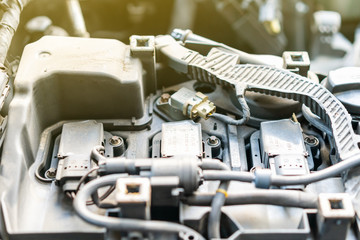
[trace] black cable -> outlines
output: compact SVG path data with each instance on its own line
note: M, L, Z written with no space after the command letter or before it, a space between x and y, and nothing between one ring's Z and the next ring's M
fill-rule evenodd
M338 163L322 170L309 174L305 175L293 176L283 176L271 175L269 179L270 185L277 186L303 185L306 185L315 182L323 180L328 178L337 176L347 170L355 167L360 166L360 157L356 155L350 157L345 160ZM255 176L253 173L245 172L221 171L209 170L203 170L203 176L204 180L208 180L233 181L252 182L255 180Z
M247 172L237 172L233 171L217 170L204 170L202 174L204 179L204 180L213 181L219 181L217 180L224 181L235 181L248 182L252 182L255 180L255 176L253 173Z
M94 193L95 199L92 196L93 200L89 201L87 201L87 205L92 205L96 203L99 205L99 201L102 201L108 197L115 189L114 185L108 188L108 189L104 194L99 197L98 198L97 193ZM88 172L84 175L83 175L79 181L77 188L75 192L77 192L79 191L82 184L86 181L90 174L99 169L99 167L94 167ZM75 198L74 197L72 193L71 194L67 196L71 196L71 199Z
M237 205L254 204L264 204L281 206L286 207L311 208L317 208L318 198L317 194L308 193L300 191L290 190L269 189L267 190L256 189L254 190L250 190L244 191L237 193L229 193L225 201L225 206ZM217 194L211 193L205 193L195 192L194 194L183 199L182 198L182 202L188 205L195 206L210 206L214 197Z
M98 170L100 168L98 167L93 167L93 168L80 178L78 185L75 192L78 192L79 191L82 184L82 182L83 184L92 172L93 174L93 172Z
M184 43L187 41L203 43L207 44L212 45L215 47L219 47L223 48L228 51L232 52L238 55L242 63L247 63L261 65L278 65L282 63L282 58L278 56L270 55L268 55L250 54L234 48L230 47L226 45L209 39L193 33L192 32L191 30L173 29L171 36L178 41L182 41Z
M176 234L181 233L185 233L192 236L194 240L195 239L201 240L205 240L199 233L188 227L175 223L159 221L142 220L134 219L126 219L114 217L99 215L89 210L86 205L86 202L89 197L100 188L105 186L114 185L119 178L129 175L119 174L106 175L108 176L101 177L90 182L85 185L79 190L73 203L74 208L78 215L85 221L92 224L114 230L119 231L129 232L133 231L149 233L147 232L174 233Z
M115 186L111 186L106 190L105 194L104 192L99 198L96 192L95 194L94 192L95 200L93 196L92 199L93 200L87 201L86 205L87 204L88 206L93 205L95 204L100 207L105 206L99 202L102 201L106 199L115 189ZM116 206L111 205L112 208Z
M199 167L203 170L232 170L226 164L217 159L204 159L200 162Z
M212 200L211 205L211 210L209 215L208 226L208 238L211 239L219 239L221 238L220 231L221 215L222 213L221 209L224 205L227 196L227 192L229 185L230 181L225 181L221 182L219 187L215 195Z
M95 193L96 197L95 195L96 200L87 201L86 204L87 206L92 205L96 203L99 205L99 201L102 201L108 197L115 189L114 185L113 187L112 185L104 194L99 197L98 198L97 193ZM77 192L80 190L81 184L83 184L89 176L92 173L98 170L100 168L98 167L94 167L83 176L80 178L79 183L77 187L75 192ZM74 196L72 194L70 195L73 200Z
M243 115L241 119L237 120L225 115L217 113L212 114L211 117L212 117L229 125L234 125L239 126L243 125L250 120L250 110L246 102L245 98L241 97L238 97L238 100L242 108L242 111Z
M115 190L115 186L112 186L110 187L109 188L100 198L99 196L99 200L103 201L104 200Z
M242 111L242 115L243 115L241 119L237 120L234 119L225 115L215 113L210 116L229 125L234 125L239 126L243 125L250 120L250 108L249 108L245 99L245 93L246 87L241 84L236 84L235 87L236 96L241 107Z
M331 129L327 126L325 122L322 121L318 116L311 112L310 108L303 104L302 107L302 111L303 115L308 122L321 131L326 133L327 135L332 136L333 134Z
M97 162L98 163L102 160L106 160L106 157L101 154L100 152L105 150L106 149L102 146L98 146L94 147L91 153L91 158Z
M65 192L65 194L69 199L73 199L73 197L71 193L72 192Z
M211 210L209 215L208 226L208 235L209 239L216 238L220 238L220 234L221 210L222 206L224 206L225 201L229 184L228 180L221 182L216 194L212 199L211 204ZM214 159L203 159L201 162L199 167L204 170L224 170L228 171L231 169L227 165L218 160Z

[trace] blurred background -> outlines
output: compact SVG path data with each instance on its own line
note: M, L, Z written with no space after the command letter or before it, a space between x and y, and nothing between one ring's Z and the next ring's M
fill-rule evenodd
M327 75L329 70L345 66L360 66L360 1L355 0L188 0L52 0L32 0L26 5L21 16L20 24L14 38L8 57L10 62L19 58L25 45L38 39L44 35L64 35L86 37L117 39L128 44L130 35L149 35L168 34L175 28L190 29L195 33L242 50L252 53L281 55L285 51L308 51L312 62L311 69L317 73Z

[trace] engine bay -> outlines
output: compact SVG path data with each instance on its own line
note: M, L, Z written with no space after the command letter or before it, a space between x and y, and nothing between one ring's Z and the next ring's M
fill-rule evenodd
M184 240L217 239L241 240L264 239L360 239L360 117L360 7L358 1L262 0L138 0L134 1L92 0L9 0L0 2L2 14L0 33L1 76L0 121L1 166L0 171L1 239L123 239L128 240L149 239L180 239Z

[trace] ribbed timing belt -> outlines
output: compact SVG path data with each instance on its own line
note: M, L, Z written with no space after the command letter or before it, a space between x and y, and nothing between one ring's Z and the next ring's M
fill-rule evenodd
M176 48L163 48L163 54L168 55L169 59L169 66L186 73L190 78L205 82L217 84L224 86L242 87L246 90L295 100L304 104L310 108L312 112L319 116L332 130L337 153L341 160L343 160L355 154L359 154L358 139L353 130L351 122L351 117L340 101L323 86L290 71L269 66L258 65L238 64L240 58L235 54L231 53L218 48L212 48L207 56L203 56L197 52L185 48L181 46L176 46ZM187 69L183 68L187 65Z

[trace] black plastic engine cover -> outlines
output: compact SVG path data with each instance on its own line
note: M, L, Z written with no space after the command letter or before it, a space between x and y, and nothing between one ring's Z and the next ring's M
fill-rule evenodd
M36 239L54 239L54 234L61 240L65 235L69 239L78 239L82 237L89 239L100 239L104 237L104 229L88 224L80 219L71 207L71 199L66 199L53 182L45 183L35 178L35 171L42 165L44 156L49 155L48 146L61 131L62 126L66 121L93 119L97 121L111 123L113 127L124 123L133 126L137 119L144 118L148 111L146 107L144 97L142 64L139 59L130 57L130 51L128 46L116 40L61 37L53 37L49 36L27 46L24 51L15 81L15 95L9 109L9 119L6 139L3 147L0 178L1 183L0 190L1 197L3 234L11 239L15 239L20 236Z

